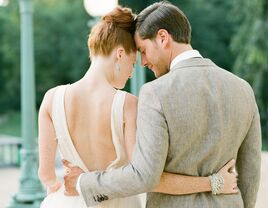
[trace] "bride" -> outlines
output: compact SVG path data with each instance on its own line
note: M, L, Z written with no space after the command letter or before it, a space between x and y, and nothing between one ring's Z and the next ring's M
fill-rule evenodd
M117 7L111 12L104 16L101 20L93 29L88 40L88 44L90 51L91 65L85 76L75 83L58 86L49 90L45 95L39 111L39 177L49 193L42 203L41 208L85 208L86 204L81 196L66 196L64 186L55 173L55 158L57 146L59 148L62 158L81 168L84 172L98 170L107 170L123 166L130 161L135 143L137 100L135 96L121 90L132 75L134 65L136 61L136 46L133 38L134 28L134 16L128 8ZM196 177L184 176L177 174L163 173L159 184L154 191L177 195L211 191L210 181L208 177ZM108 200L96 207L121 208L119 207L138 208L144 207L144 197L140 195L130 197ZM236 193L236 173L229 173L229 169L234 166L234 161L230 161L218 172L224 179L224 187L223 194Z

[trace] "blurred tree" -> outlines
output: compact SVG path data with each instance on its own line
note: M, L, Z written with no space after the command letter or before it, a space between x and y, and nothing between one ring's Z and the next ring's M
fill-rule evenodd
M89 66L89 62L87 44L87 38L89 31L87 24L89 17L85 11L83 5L80 1L67 0L63 1L51 0L34 1L34 36L35 58L36 85L37 89L37 105L39 105L45 92L50 88L56 85L72 82L80 78ZM0 113L4 113L8 110L20 110L20 33L19 10L17 1L10 1L10 3L6 8L1 8L0 17L0 98Z
M20 105L20 49L19 22L18 3L13 1L12 1L8 7L0 7L0 107L0 113L3 113L11 109L18 109Z
M233 37L232 47L233 51L238 55L234 67L234 72L248 81L253 87L255 93L261 116L263 139L265 148L268 149L268 81L268 44L267 40L268 34L268 0L238 0L234 6L233 16L240 26L237 31L237 34Z
M127 7L131 8L133 12L137 14L143 9L149 5L148 0L137 0L133 1L129 0L119 0L119 4L125 7Z
M63 1L51 0L41 0L35 2L35 17L34 15L35 39L36 75L37 89L37 102L39 104L46 90L59 84L64 84L76 81L83 76L89 66L89 55L87 45L87 40L89 32L89 28L87 26L87 22L90 17L88 15L85 11L83 5L80 1L67 0Z
M211 59L218 65L230 71L234 62L235 58L232 53L230 49L230 45L235 26L229 17L232 6L232 0L227 0L223 1L219 0L198 0L200 1L192 0L184 1L177 4L185 13L188 17L192 27L192 43L193 47L200 51L203 56ZM173 2L181 2L176 0Z

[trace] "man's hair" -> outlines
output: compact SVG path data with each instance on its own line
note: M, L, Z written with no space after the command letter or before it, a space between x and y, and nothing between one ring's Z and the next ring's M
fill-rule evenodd
M179 43L185 43L187 44L191 42L191 27L189 22L186 16L179 8L175 6L170 3L161 1L163 2L158 2L153 4L146 8L142 11L138 15L136 19L136 31L142 39L153 39L156 37L158 30L163 29L167 30L170 35L172 36L173 40Z
M118 6L109 13L102 17L101 21L93 27L88 39L88 45L90 52L92 56L98 55L109 56L112 50L116 47L121 45L125 50L128 55L131 52L136 52L136 47L134 39L135 23L135 16L129 8L123 8L120 6Z

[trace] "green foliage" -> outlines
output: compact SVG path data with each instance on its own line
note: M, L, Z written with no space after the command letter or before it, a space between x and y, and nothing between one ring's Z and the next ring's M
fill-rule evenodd
M230 44L232 36L234 33L235 24L230 20L228 16L231 9L231 0L222 1L218 0L212 0L208 1L204 0L195 1L194 0L189 1L182 1L188 4L181 5L181 9L185 12L189 19L192 26L192 43L193 47L199 50L204 57L207 57L214 61L216 64L230 71L234 62L235 58L232 53L230 49Z
M263 136L264 146L268 144L268 90L267 92L268 84L267 82L268 78L268 44L267 40L268 34L268 0L250 0L244 1L240 0L240 4L235 4L234 6L236 16L235 20L237 21L240 26L236 34L233 39L232 46L233 51L237 54L237 58L234 67L234 72L248 81L252 86L255 93L261 116L262 130ZM239 9L239 13L237 12Z
M87 24L89 17L86 13L81 2L82 1L73 1L41 0L35 2L34 24L35 28L35 41L36 73L37 101L39 105L44 94L48 89L57 85L73 82L79 79L85 73L89 66L89 62L87 44L87 39L89 31Z
M38 107L46 90L59 84L69 83L78 80L85 72L89 66L89 62L87 44L87 40L89 29L86 23L90 18L85 11L81 1L74 1L40 0L34 2L34 41L36 82L37 96L37 105ZM9 110L19 110L20 106L20 26L18 1L10 1L9 6L0 9L0 98L0 114Z
M12 113L8 113L3 116L0 117L0 135L9 135L17 137L21 137L21 116L19 112L10 112Z
M20 99L19 101L20 93L20 87L19 83L20 79L20 49L19 24L19 20L18 5L13 3L6 7L0 8L0 104L1 108L0 109L0 113L5 112L10 109L18 109L20 104Z
M149 5L148 2L148 0L137 0L133 1L127 0L119 0L119 4L125 7L127 7L131 8L133 12L137 14L143 9L147 6Z

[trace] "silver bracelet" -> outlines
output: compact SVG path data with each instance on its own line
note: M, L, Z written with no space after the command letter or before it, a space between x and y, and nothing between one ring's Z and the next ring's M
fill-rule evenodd
M214 174L213 174L210 176L209 177L211 183L212 193L213 195L217 195L221 193L223 191L224 187L224 180L222 176L220 174L216 173Z

